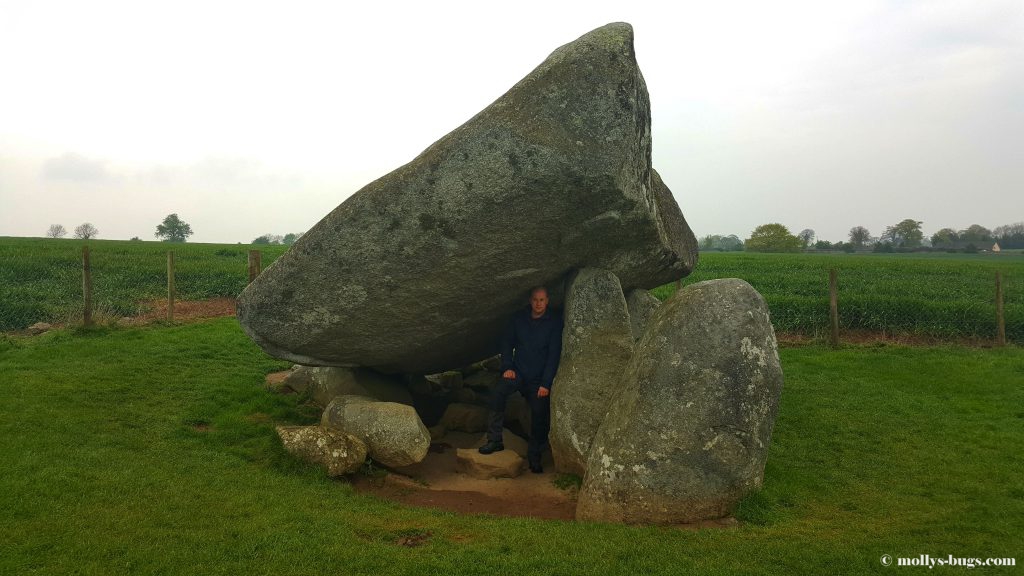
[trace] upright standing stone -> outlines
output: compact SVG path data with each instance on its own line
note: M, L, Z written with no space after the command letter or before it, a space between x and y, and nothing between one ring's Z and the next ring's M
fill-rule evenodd
M584 267L570 280L566 297L561 358L551 397L552 429L549 440L556 468L561 471L584 475L591 443L622 383L623 372L633 352L630 318L618 278L610 271Z
M642 336L654 313L662 303L648 291L643 289L634 289L627 295L626 300L630 321L630 325L634 343L638 342Z
M306 365L363 366L387 373L426 374L465 365L498 352L499 333L534 285L550 284L553 304L560 305L562 278L573 269L590 266L617 273L625 288L654 287L686 276L697 262L696 242L672 194L651 165L650 104L645 82L637 65L631 25L616 22L597 29L560 48L498 100L434 144L409 163L367 185L328 214L243 290L238 300L238 318L245 332L269 354Z
M765 461L783 382L774 334L763 298L748 283L734 278L696 283L677 292L656 311L626 371L622 393L615 410L609 411L592 445L577 508L577 519L656 524L683 523L729 515L741 498L762 485Z

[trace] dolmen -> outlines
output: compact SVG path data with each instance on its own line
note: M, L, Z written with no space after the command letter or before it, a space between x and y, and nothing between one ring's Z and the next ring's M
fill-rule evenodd
M284 388L306 394L326 409L319 427L278 427L286 449L325 466L332 475L350 474L367 457L386 466L402 467L424 459L432 438L455 426L479 432L482 410L497 378L495 357L502 328L533 286L547 285L552 305L564 311L562 359L552 392L551 449L557 470L582 477L577 512L578 519L645 524L676 524L729 516L741 499L762 486L765 461L783 382L776 342L765 301L748 283L734 278L699 282L676 291L663 303L647 291L687 277L698 263L697 243L670 189L651 165L651 126L649 94L635 57L632 26L613 22L561 47L501 97L407 163L362 188L319 221L239 295L236 314L243 329L267 354L299 364ZM459 468L475 475L490 467L518 472L518 465L470 461L463 457ZM530 429L511 402L508 421L520 431Z

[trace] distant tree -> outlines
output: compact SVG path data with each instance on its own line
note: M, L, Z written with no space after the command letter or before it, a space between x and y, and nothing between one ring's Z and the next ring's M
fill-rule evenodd
M172 213L165 217L162 223L157 225L155 236L162 239L162 241L180 243L186 242L188 236L192 236L193 232L189 224L180 219L176 213Z
M268 245L271 244L281 244L283 240L282 236L268 233L260 236L255 239L250 243L255 244Z
M1018 222L1016 223L999 226L992 230L993 239L1000 244L1001 248L1024 248L1024 222Z
M302 232L298 233L289 233L285 234L282 240L282 244L290 245L299 239L303 234Z
M932 246L936 248L952 248L960 239L958 233L954 230L950 228L943 228L932 235L931 238Z
M725 236L717 235L710 235L701 238L698 244L699 249L707 251L743 251L743 241L734 235Z
M815 231L812 229L803 229L797 236L803 243L803 248L809 248L814 241L815 237Z
M960 239L965 242L978 244L991 243L993 240L993 236L992 231L978 224L973 224L966 229L959 232Z
M74 233L74 238L79 239L90 239L98 236L98 231L95 226L87 222L76 227Z
M67 231L63 225L59 224L51 224L46 233L46 237L51 238L62 238L67 235Z
M130 241L141 241L141 239L137 236L135 236L131 238Z
M905 219L897 224L887 227L881 238L882 242L887 242L891 244L893 248L914 248L922 245L923 234L920 228L923 222L910 219Z
M744 242L735 235L731 234L721 238L718 245L722 251L744 251Z
M709 235L700 238L698 242L698 249L706 251L716 250L716 245L722 236L718 235Z
M760 252L796 252L800 250L802 242L799 238L791 234L786 226L778 223L771 223L758 226L744 243L746 250Z
M871 237L869 230L862 226L855 226L849 230L849 243L856 249L865 247L870 243Z
M831 241L823 240L817 240L814 245L814 248L820 250L828 250L834 247ZM842 245L842 242L838 243Z

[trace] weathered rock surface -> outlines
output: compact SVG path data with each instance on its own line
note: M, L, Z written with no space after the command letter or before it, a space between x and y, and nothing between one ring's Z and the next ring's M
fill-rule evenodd
M277 426L276 430L286 450L290 453L302 459L325 466L330 476L339 476L355 472L364 462L368 452L366 444L358 438L350 434L320 426Z
M634 289L627 295L626 300L630 321L630 325L634 343L638 342L642 336L654 313L661 305L661 301L644 289Z
M473 390L469 388L463 388L453 392L450 397L454 403L472 404L477 403L479 400L477 393Z
M586 472L587 458L591 443L605 417L611 401L621 390L623 372L633 353L633 343L627 306L619 281L610 271L584 267L570 280L566 295L561 357L551 396L551 432L548 438L557 470L582 475Z
M525 463L524 459L515 452L507 449L500 452L485 455L479 453L476 448L463 449L456 449L456 472L464 473L479 479L506 478L515 478L521 474Z
M388 373L426 374L466 364L496 354L501 329L535 284L549 284L553 304L559 305L563 277L571 270L588 266L611 270L626 288L657 286L687 275L696 263L696 242L668 188L652 168L649 96L635 57L632 27L618 22L601 27L560 48L498 100L401 167L364 187L316 224L241 293L236 315L247 334L271 355L307 365L364 366Z
M495 388L500 378L499 372L485 371L480 371L464 379L464 385L469 388L489 391Z
M377 400L412 405L413 401L407 387L400 378L383 375L372 370L359 368L321 367L299 366L293 368L282 385L300 393L309 393L314 402L325 407L336 397L344 395L355 395L371 397Z
M656 311L625 373L623 390L615 409L609 411L593 443L588 460L588 470L578 499L577 518L632 523L672 524L726 516L743 496L760 486L783 380L775 339L764 300L749 284L736 278L697 283L677 292Z
M455 430L472 433L486 430L488 419L488 409L482 406L462 403L453 403L448 405L441 419L439 424L447 430Z
M386 466L405 466L421 461L426 456L430 442L430 434L413 408L407 405L391 402L382 402L368 397L347 395L335 398L323 412L321 426L349 433L366 443L371 459Z
M527 457L528 449L528 441L512 432L505 427L502 432L502 439L506 451L510 450L523 458ZM477 448L484 445L488 441L487 434L483 434L474 447Z

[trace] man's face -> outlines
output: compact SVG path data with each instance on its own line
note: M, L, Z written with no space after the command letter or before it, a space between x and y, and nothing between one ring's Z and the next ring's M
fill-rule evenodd
M533 315L538 317L544 314L548 305L548 296L546 290L536 290L531 295L530 302Z

